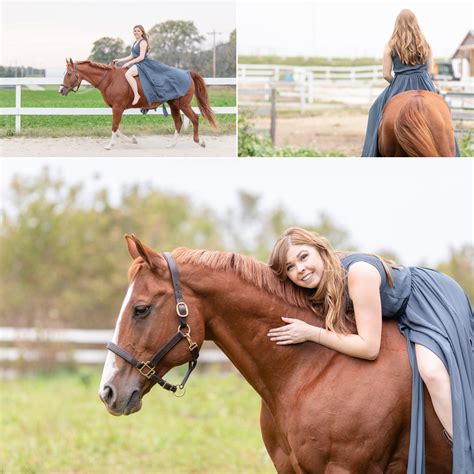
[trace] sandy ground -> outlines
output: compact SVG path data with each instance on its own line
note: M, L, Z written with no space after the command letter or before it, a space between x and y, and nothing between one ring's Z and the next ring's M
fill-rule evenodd
M171 144L172 136L154 135L156 136L137 136L137 145L118 140L114 148L110 151L103 149L109 142L108 138L86 137L39 138L14 137L2 139L0 143L1 156L8 157L18 157L22 156L37 157L236 157L236 135L210 136L200 136L207 143L205 148L196 145L190 136L181 137L175 148L166 148Z
M367 123L367 113L351 110L347 111L343 110L332 111L318 115L306 117L282 118L278 116L276 126L276 147L291 146L300 148L308 147L323 153L338 152L350 156L360 156L363 145ZM270 130L270 119L257 119L254 123L256 128Z

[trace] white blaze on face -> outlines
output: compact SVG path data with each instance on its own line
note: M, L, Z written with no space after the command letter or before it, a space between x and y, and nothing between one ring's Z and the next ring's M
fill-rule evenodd
M116 365L116 356L113 352L108 350L100 384L99 393L101 393L106 383L111 380L115 373L118 369ZM121 322L122 317L125 310L131 297L133 290L134 282L132 282L129 287L121 308L119 316L116 325L112 341L116 344L118 343L119 334L119 330Z

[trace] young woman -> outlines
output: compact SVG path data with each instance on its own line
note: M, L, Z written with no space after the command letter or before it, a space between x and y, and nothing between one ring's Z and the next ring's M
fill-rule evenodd
M424 428L423 409L423 388L419 375L426 385L448 441L454 440L453 453L453 472L462 473L474 472L474 361L473 334L474 320L469 300L459 285L449 277L434 270L415 267L400 267L375 255L351 253L337 254L325 238L300 228L289 228L276 243L270 259L270 266L279 279L288 279L296 285L308 289L308 296L315 310L325 315L325 328L320 328L290 317L281 317L286 325L269 330L268 337L277 344L284 345L310 341L351 356L369 360L376 359L380 350L382 318L397 318L402 333L407 337L410 360L414 371L413 406L419 415L411 424L423 433ZM424 444L416 446L413 436L410 445L411 456L423 456ZM355 321L356 333L352 333L349 328Z
M127 62L121 67L128 69L125 76L131 87L134 94L132 105L136 105L140 98L138 91L137 83L133 76L139 76L146 99L149 104L156 102L164 103L164 102L181 97L186 93L189 88L191 81L191 77L189 72L165 65L157 61L150 58L148 54L150 48L148 37L142 25L136 25L133 29L133 33L136 40L131 49L131 54L127 57L113 60L114 64L125 61Z
M387 102L395 95L410 90L425 90L435 92L436 89L431 79L434 69L433 53L422 32L413 11L404 9L397 16L393 33L388 43L385 47L383 57L383 78L391 84L383 91L370 108L366 134L362 157L375 157L380 156L378 148L378 127L382 117L383 110ZM456 155L459 156L459 150L456 143ZM394 73L392 77L392 68Z

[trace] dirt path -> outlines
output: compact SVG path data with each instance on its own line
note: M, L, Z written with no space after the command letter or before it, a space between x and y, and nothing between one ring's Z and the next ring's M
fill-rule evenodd
M308 147L324 153L339 152L349 156L360 156L363 145L367 123L367 113L351 110L328 111L310 117L277 118L276 131L276 147L290 146L302 148ZM271 127L268 119L258 119L254 122L256 128L267 129Z
M109 142L107 138L87 137L39 138L6 138L1 140L0 144L1 156L8 157L18 157L22 156L35 157L80 157L84 156L91 157L236 157L236 135L202 136L206 144L205 148L196 145L188 135L180 138L175 148L167 148L171 142L171 136L137 136L138 144L127 143L118 140L116 146L110 151L103 149Z

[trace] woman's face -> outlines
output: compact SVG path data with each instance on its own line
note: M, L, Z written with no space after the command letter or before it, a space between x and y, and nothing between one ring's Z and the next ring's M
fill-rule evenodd
M287 254L286 269L286 274L291 281L298 286L306 288L316 288L320 282L324 271L324 264L320 254L314 246L302 244L303 245L291 245L288 250Z
M140 28L134 28L133 33L136 39L137 39L141 38L143 34Z

